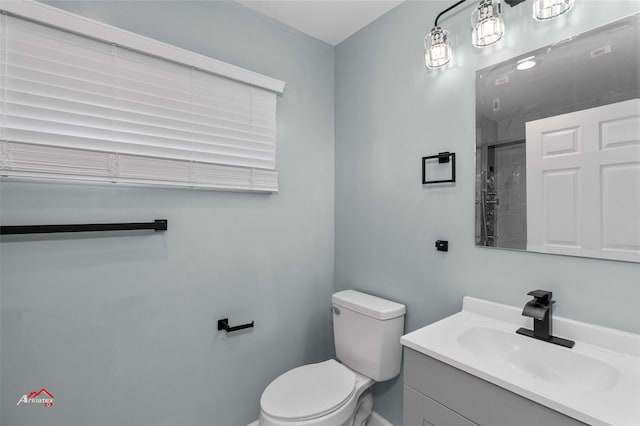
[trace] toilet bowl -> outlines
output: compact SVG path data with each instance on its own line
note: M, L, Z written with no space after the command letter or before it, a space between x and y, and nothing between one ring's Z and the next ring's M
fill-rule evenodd
M352 290L346 290L334 294L332 298L333 324L337 359L298 367L284 373L271 382L263 392L260 403L259 426L364 426L373 411L373 399L369 388L377 381L388 380L399 375L401 360L400 338L403 332L405 309L404 305Z
M264 391L261 400L261 410L259 420L259 426L351 426L359 411L361 417L368 418L372 410L372 404L362 404L368 395L367 391L373 383L373 380L354 371L334 360L329 360L324 362L302 366L289 371L276 378Z

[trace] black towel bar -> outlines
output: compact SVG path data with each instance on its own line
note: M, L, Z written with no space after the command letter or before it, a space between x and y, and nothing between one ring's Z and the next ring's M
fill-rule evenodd
M32 234L53 233L86 232L117 231L140 230L146 230L163 231L167 230L168 223L166 219L159 219L152 222L130 223L83 224L59 225L29 225L7 226L0 226L0 235Z
M423 185L430 184L451 183L456 182L456 157L455 153L450 152L440 152L439 154L430 156L422 157L422 181ZM438 159L438 164L450 163L451 176L449 179L431 180L427 180L427 164L429 160L433 160Z

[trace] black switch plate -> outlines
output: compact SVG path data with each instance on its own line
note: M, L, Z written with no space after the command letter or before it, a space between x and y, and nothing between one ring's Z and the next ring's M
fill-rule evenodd
M435 243L435 247L436 247L438 251L448 251L448 241L446 240L437 240Z

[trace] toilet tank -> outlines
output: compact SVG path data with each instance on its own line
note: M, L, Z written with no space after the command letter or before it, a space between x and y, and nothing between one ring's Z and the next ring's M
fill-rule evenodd
M400 342L404 327L405 306L385 299L352 290L346 290L335 293L332 298L333 314L333 324L336 354L340 361L352 369L376 381L383 381L388 380L398 375L400 371L402 350Z

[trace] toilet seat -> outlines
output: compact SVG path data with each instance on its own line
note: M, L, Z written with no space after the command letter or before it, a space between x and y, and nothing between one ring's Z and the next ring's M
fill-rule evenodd
M274 380L264 391L261 400L261 408L265 413L274 418L289 421L295 420L299 421L313 419L324 416L338 409L350 399L356 390L356 376L354 372L334 360L329 360L321 363L305 365L286 372Z

